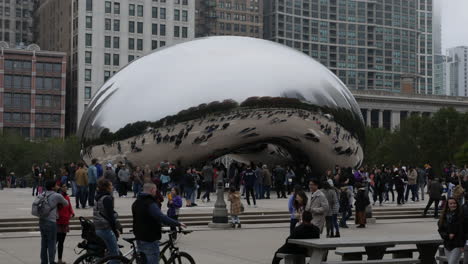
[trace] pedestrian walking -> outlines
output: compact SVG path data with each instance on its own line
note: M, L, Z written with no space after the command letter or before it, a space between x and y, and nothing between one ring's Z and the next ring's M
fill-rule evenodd
M444 241L444 245L445 255L447 259L448 264L458 264L460 261L460 257L464 250L464 247L466 243L465 235L463 227L463 213L459 205L457 200L453 198L449 198L447 201L448 204L443 211L440 219L438 223L438 231L440 235Z
M74 217L74 213L73 208L71 204L70 199L67 193L68 188L66 183L62 184L59 193L67 200L68 204L67 206L61 205L58 206L57 233L57 250L58 260L57 264L66 264L63 260L63 255L64 243L67 234L70 230L69 225L70 218Z
M423 214L424 218L426 216L427 212L433 203L434 203L435 209L434 218L438 218L439 203L442 197L443 189L443 188L439 181L439 178L434 178L431 182L428 189L429 193L429 200Z
M249 197L252 196L254 207L256 207L256 200L255 196L254 187L256 181L256 177L255 173L252 169L252 167L250 164L246 166L248 167L244 173L244 178L246 193L246 198L248 206L250 207L251 205Z
M341 187L340 195L340 199L339 203L340 203L339 211L341 214L340 227L344 228L348 228L346 221L351 217L352 213L350 202L349 203L351 196L348 186L345 186Z
M212 191L213 185L213 180L214 174L213 167L210 165L212 164L206 164L202 169L202 175L205 187L205 193L202 197L202 200L205 200L205 198L207 202L210 202L210 192Z
M357 184L358 191L356 196L355 199L355 204L356 217L355 221L358 226L356 227L359 228L365 228L366 224L366 209L369 204L370 206L370 202L368 196L366 196L366 189L359 184Z
M98 172L96 167L97 161L97 159L92 159L91 163L92 163L88 168L88 200L89 206L93 207L94 205L96 189L98 176Z
M75 174L75 178L77 187L77 190L75 198L76 202L76 208L79 209L81 204L81 208L85 209L86 207L88 195L88 182L87 169L84 168L84 164L82 163L78 163L78 169Z

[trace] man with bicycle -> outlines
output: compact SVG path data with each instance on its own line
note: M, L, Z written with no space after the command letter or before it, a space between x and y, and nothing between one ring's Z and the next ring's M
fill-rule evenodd
M185 224L181 223L170 218L163 214L157 205L155 197L157 192L157 188L155 184L151 183L145 183L143 187L143 192L138 195L137 200L132 204L133 226L133 232L136 239L138 251L144 253L148 264L159 264L159 241L161 238L161 230L162 224L170 226L186 227Z

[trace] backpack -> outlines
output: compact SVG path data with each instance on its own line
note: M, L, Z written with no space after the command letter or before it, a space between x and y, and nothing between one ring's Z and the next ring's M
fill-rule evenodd
M83 217L79 217L79 220L82 228L82 232L81 237L86 240L88 244L100 246L105 248L105 244L101 238L96 235L96 231L94 223L88 219L87 219Z
M41 218L46 218L49 214L52 209L49 203L48 199L52 194L47 195L43 192L42 194L36 197L34 201L33 201L31 214L34 216Z

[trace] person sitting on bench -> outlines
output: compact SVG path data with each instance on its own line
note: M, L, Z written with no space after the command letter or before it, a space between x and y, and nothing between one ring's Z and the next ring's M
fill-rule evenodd
M272 264L279 264L282 259L276 256L277 253L294 254L299 254L306 255L307 250L296 245L288 243L288 239L311 239L320 237L320 229L311 223L312 219L312 214L308 211L304 211L302 214L302 223L295 228L290 236L286 239L286 243L278 249L274 255L273 259Z

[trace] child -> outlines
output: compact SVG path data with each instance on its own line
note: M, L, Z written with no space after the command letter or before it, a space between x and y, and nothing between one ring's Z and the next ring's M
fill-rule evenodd
M370 200L366 194L365 189L361 184L357 184L358 190L357 194L355 198L355 202L356 220L356 224L358 224L357 228L365 228L366 222L366 209L369 204L370 204Z
M179 188L174 186L171 190L170 194L168 196L168 207L167 216L177 221L179 216L179 211L182 206L182 199L179 194L180 194ZM171 231L176 231L176 227L174 226L175 227L171 227ZM174 240L177 236L178 235L174 234L173 236Z
M231 202L230 211L231 218L232 224L231 223L232 228L235 228L235 224L237 223L237 227L241 229L241 224L239 219L239 215L243 212L243 206L240 199L240 193L236 190L235 186L231 186L229 191L228 200L229 201Z

